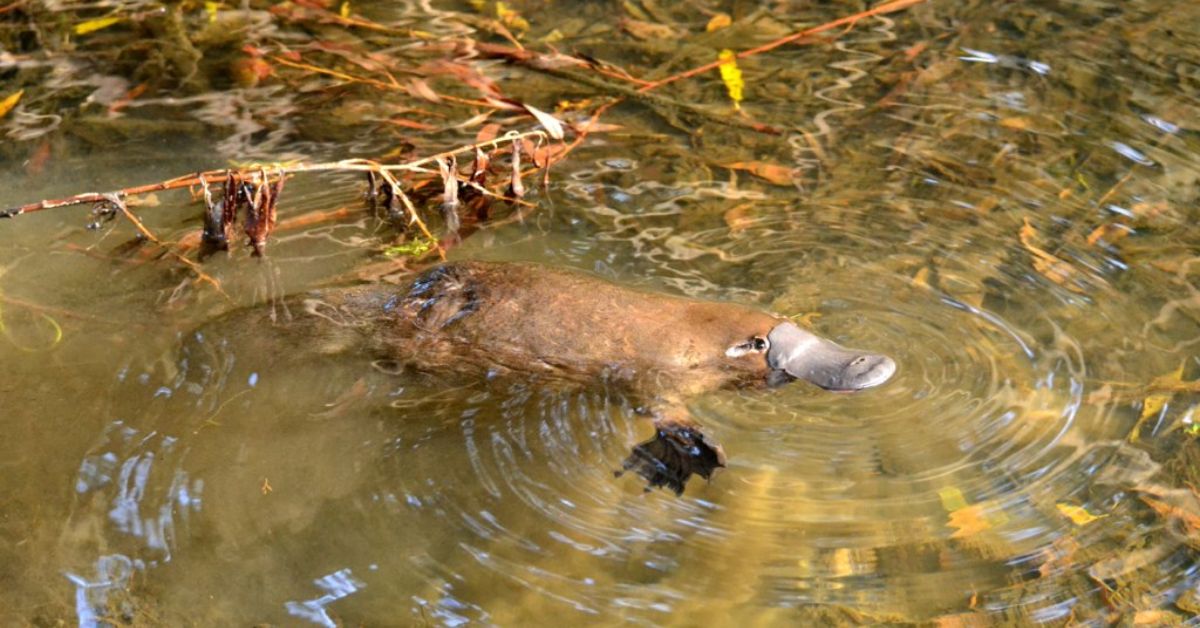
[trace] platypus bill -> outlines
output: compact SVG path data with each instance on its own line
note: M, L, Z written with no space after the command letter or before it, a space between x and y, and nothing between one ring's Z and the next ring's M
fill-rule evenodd
M884 355L844 348L803 329L782 317L744 306L649 293L620 286L586 274L525 263L454 262L426 270L401 287L374 285L320 291L300 298L300 315L284 329L318 340L326 352L350 352L397 361L423 371L455 371L476 376L488 373L532 374L585 383L603 382L622 385L652 408L656 436L634 447L622 468L644 477L650 487L666 487L680 494L692 474L707 478L726 462L722 448L705 437L699 425L687 414L681 400L696 394L726 388L773 386L800 379L832 391L856 391L885 383L897 369L894 361Z

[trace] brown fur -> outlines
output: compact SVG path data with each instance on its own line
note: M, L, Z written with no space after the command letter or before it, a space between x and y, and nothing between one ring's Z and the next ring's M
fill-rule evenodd
M508 372L581 382L623 385L655 407L656 438L637 446L624 467L645 477L652 486L665 486L680 493L691 473L707 477L725 461L720 446L708 442L678 402L685 397L722 388L765 384L769 370L761 350L730 358L725 352L732 346L765 337L782 319L741 305L701 301L634 290L587 275L533 264L458 262L428 269L400 288L373 285L323 291L304 297L291 330L310 336L322 352L359 352L371 357L395 360L422 371L453 371L468 374Z

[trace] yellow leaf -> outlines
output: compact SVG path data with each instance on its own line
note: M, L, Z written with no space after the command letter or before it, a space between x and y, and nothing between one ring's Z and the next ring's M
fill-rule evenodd
M912 279L913 285L922 288L929 289L930 287L928 282L930 273L929 267L926 266L919 269Z
M217 16L220 6L220 2L207 1L203 4L208 17L208 22L211 24L217 22Z
M497 16L504 25L521 31L525 31L529 29L530 25L518 12L508 7L506 3L501 1L497 1L495 7Z
M735 109L740 109L740 103L743 99L744 82L742 73L737 64L735 54L732 50L724 49L719 54L719 58L721 62L719 68L720 75L727 89L729 96L734 103Z
M950 538L965 538L987 530L993 525L982 504L968 505L965 497L960 490L955 487L946 487L939 490L938 494L944 508L949 514L949 520L947 526L955 529Z
M19 101L23 94L23 89L15 92L6 97L2 100L0 100L0 118L6 115L11 110L12 110Z
M731 16L725 13L718 13L712 17L706 26L706 31L711 32L729 26L732 22Z
M1159 416L1167 405L1173 398L1172 392L1148 394L1143 400L1141 412L1137 421L1131 430L1128 439L1132 443L1138 442L1142 426L1149 420ZM1182 382L1184 368L1182 363L1179 368L1170 373L1158 377L1153 380L1152 386L1159 388L1171 389L1174 385Z
M1106 516L1108 515L1093 515L1084 508L1064 503L1057 503L1056 507L1058 511L1069 519L1075 524L1081 526Z
M947 525L955 529L950 538L965 538L979 533L989 529L991 525L980 503L949 512L949 520Z
M86 21L76 25L74 28L74 32L79 35L86 34L106 28L115 24L124 19L116 16L110 16Z
M339 15L344 18L349 18L351 15L351 3L347 0L341 4L339 11Z
M939 497L945 510L950 511L960 510L967 506L965 498L960 490L954 487L946 487L938 491Z

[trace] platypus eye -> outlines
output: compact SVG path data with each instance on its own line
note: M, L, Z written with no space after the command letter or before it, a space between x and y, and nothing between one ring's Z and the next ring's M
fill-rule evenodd
M765 338L756 336L746 341L738 343L728 348L725 353L727 357L738 358L751 353L764 353L767 349L770 343Z

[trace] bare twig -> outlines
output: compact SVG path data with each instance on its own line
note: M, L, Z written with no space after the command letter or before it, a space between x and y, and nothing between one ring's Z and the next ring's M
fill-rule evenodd
M218 281L203 271L198 264L170 248L154 235L128 208L125 202L114 193L103 195L103 201L109 203L123 214L146 239L161 247L178 260L190 268L197 276L197 280L211 284L215 290L227 299L231 299L224 291Z
M761 46L737 53L736 57L741 60L839 27L853 28L859 20L903 10L927 0L892 0L876 7L780 38ZM719 68L725 61L717 60L683 72L655 81L638 88L639 93L649 92L665 85Z
M478 148L495 147L519 139L530 137L546 137L545 131L535 130L520 133L514 132L488 140L456 148L423 158L401 164L388 165L365 159L352 159L312 164L291 164L274 167L282 176L302 173L348 171L373 172L398 185L394 173L407 172L420 173L429 171L423 168L453 155L472 152ZM224 182L231 171L226 169L208 171L167 180L157 183L127 188L109 192L88 192L61 199L45 200L0 211L0 218L13 218L20 215L56 208L109 201L113 197L121 199L158 191L186 188L199 185L202 179L207 184ZM257 178L258 165L240 171L232 171L243 178ZM413 210L412 218L427 235L428 231Z

